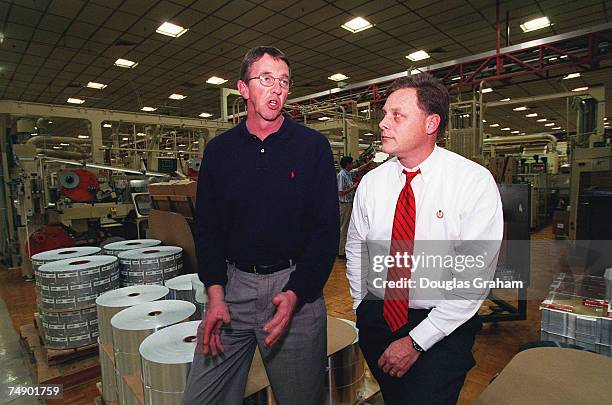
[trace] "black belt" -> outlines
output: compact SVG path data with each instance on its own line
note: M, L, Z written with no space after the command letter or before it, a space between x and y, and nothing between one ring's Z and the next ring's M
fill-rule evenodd
M265 275L274 273L288 268L292 266L293 262L292 260L281 260L275 263L263 265L258 264L254 264L243 262L237 262L229 261L230 264L234 265L237 269L247 273L258 274L263 274Z

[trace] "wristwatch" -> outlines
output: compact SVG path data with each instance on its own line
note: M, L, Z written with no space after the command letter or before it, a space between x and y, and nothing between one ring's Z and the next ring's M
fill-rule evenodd
M425 351L416 341L411 338L413 347L416 351L421 352L421 353Z

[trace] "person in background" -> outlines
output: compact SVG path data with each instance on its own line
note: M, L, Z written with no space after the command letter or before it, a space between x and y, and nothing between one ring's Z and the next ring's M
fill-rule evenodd
M353 169L353 165L354 161L352 157L348 156L343 156L339 162L341 169L337 175L338 191L338 195L340 207L340 240L338 252L338 257L342 259L346 259L345 252L345 247L349 223L350 221L355 191L359 184L360 177L363 173L370 165L368 160L358 168Z

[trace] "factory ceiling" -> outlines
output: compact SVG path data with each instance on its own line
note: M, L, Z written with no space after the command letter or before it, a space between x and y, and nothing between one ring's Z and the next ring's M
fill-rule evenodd
M226 0L0 0L0 99L65 105L68 98L84 99L83 107L141 112L142 107L156 108L152 113L196 117L206 111L216 120L220 115L220 86L234 88L242 56L255 45L270 45L282 49L293 63L294 82L290 99L337 87L337 83L327 78L339 72L349 77L343 81L349 84L482 53L496 49L496 2L492 0L379 0L375 1L343 0L336 1ZM608 23L612 15L612 0L507 0L500 2L501 46L512 45ZM567 91L575 87L605 85L609 107L612 100L610 61L595 66L586 65L558 70L547 76L534 75L526 79L486 83L493 91L484 95L486 102ZM485 115L487 132L493 135L549 131L543 124L553 122L557 128L575 130L576 115L567 99L529 104L529 111L512 111L513 106L489 109ZM156 33L157 28L166 20L189 30L177 38ZM519 26L527 20L547 16L552 26L525 33ZM355 33L340 27L355 17L365 17L374 27ZM426 51L430 58L412 62L405 56L420 50ZM137 62L134 68L124 68L113 65L118 58ZM212 75L228 80L222 86L205 83ZM89 81L106 85L102 90L86 87ZM477 87L464 86L460 90L463 97ZM580 77L562 80L565 74L581 72ZM180 100L169 99L172 94L187 96ZM507 14L510 35L507 39L505 24ZM539 117L524 117L535 112Z

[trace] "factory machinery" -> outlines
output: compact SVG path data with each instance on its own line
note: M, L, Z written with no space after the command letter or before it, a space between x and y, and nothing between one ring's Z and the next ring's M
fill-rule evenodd
M0 169L0 208L3 212L0 229L1 233L0 253L5 264L12 268L20 265L24 276L31 279L33 274L28 258L37 253L51 249L79 245L99 245L106 240L143 238L147 236L148 214L151 204L148 186L154 182L197 177L200 156L207 139L228 128L231 124L205 120L82 108L2 101L0 105L0 132L7 135L0 137L1 162Z

